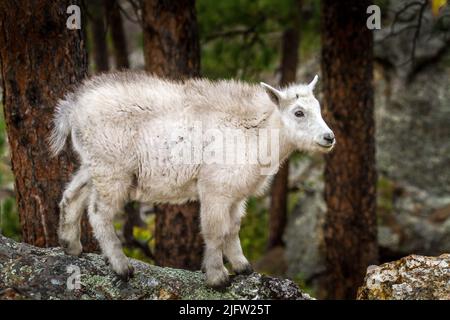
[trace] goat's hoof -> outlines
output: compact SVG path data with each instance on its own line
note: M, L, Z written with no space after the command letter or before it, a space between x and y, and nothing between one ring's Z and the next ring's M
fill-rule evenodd
M71 242L66 240L60 239L59 241L62 248L65 253L65 254L75 256L80 256L82 252L82 247L81 242Z
M245 264L241 269L237 269L233 270L236 275L249 275L253 273L254 271L251 265L249 264Z
M231 282L229 278L227 277L226 279L220 282L208 284L211 288L217 291L222 292L226 291L226 290L231 284Z
M209 287L214 289L218 291L223 291L228 287L229 287L231 283L230 278L228 274L228 271L224 268L223 272L220 273L213 276L207 274L207 284Z
M116 273L121 280L125 282L127 282L132 278L134 277L134 267L130 264L128 264L124 271L118 272L116 272Z

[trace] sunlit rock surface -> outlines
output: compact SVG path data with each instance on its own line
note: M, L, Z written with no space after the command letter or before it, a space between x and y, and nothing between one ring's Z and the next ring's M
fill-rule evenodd
M369 267L363 286L358 290L358 299L392 299L399 300L422 299L450 299L450 254L445 254L438 257L432 257L413 255L401 259L397 261L386 263L379 266L373 266Z

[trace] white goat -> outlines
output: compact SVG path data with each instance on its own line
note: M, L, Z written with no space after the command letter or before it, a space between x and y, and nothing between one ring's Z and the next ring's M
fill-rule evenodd
M280 163L296 150L329 152L335 144L334 135L322 119L319 103L312 93L318 76L308 85L292 85L280 91L266 84L256 85L235 81L212 81L196 79L179 82L164 80L142 73L127 73L103 74L86 81L74 92L68 95L58 103L51 140L51 150L55 156L63 149L67 138L70 134L73 147L80 157L81 167L67 186L60 204L59 238L66 253L76 255L81 254L80 231L80 218L86 206L93 230L103 252L118 275L126 279L132 276L133 270L123 252L112 222L115 215L128 200L158 203L182 203L198 199L201 204L201 229L205 244L203 267L206 273L207 284L213 288L228 285L229 274L222 261L225 255L236 274L253 272L242 251L239 238L240 221L245 212L245 201L250 196L262 191L278 168ZM261 129L277 133L266 139L271 146L270 154L276 154L270 175L262 174L267 164L257 162L228 163L197 156L197 160L177 161L178 150L193 150L194 144L200 145L200 152L216 155L234 156L249 155L263 149L262 144L249 143L257 139L264 140ZM247 142L247 148L230 150L219 143L226 130L239 130L239 142ZM193 135L201 125L199 143Z

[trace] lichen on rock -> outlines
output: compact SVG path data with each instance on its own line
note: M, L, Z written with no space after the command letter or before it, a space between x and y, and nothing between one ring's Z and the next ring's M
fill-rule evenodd
M396 261L383 264L379 266L369 266L363 286L358 289L358 299L365 299L376 300L380 299L399 300L424 299L441 299L450 300L450 254L444 254L438 257L431 257L415 255L408 256Z
M135 269L135 275L130 281L126 283L119 280L101 256L96 254L84 254L80 257L66 256L60 248L37 248L27 244L16 242L0 235L0 299L135 299L291 299L308 300L312 298L300 290L295 283L289 280L270 277L255 273L249 276L235 276L230 287L223 291L216 291L205 286L205 275L199 271L195 272L154 266L132 259L131 262Z

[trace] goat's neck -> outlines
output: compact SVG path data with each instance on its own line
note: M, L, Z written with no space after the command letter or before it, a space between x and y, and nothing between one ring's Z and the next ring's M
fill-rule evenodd
M275 111L270 117L267 123L267 127L275 129L278 129L279 135L279 163L282 164L296 149L295 144L291 143L292 139L290 139L289 134L286 129L282 122L280 114L276 109Z
M280 155L279 153L280 159L280 164L284 162L295 150L295 146L290 142L291 140L286 129L287 128L281 127L279 132L280 132L279 136L280 146Z

